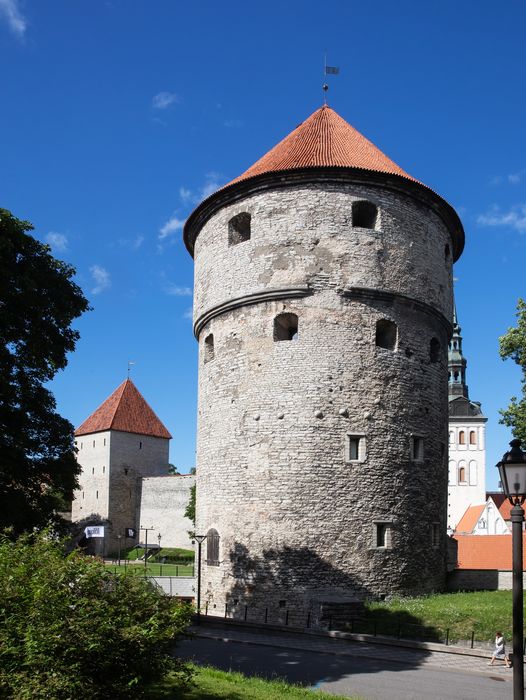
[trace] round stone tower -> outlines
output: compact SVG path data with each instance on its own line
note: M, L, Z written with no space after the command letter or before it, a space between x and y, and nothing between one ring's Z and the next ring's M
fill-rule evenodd
M318 619L321 611L368 597L441 590L445 581L448 411L447 350L452 327L452 265L462 252L464 237L461 221L448 203L396 165L330 108L324 105L235 181L204 200L187 220L184 233L186 246L195 259L194 331L199 343L199 386L197 456L197 534L207 534L202 572L202 602L218 613L243 614L247 605L249 619L286 613Z

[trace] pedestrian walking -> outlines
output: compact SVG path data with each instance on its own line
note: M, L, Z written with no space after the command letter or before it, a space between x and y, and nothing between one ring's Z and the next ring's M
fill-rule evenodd
M504 660L506 667L510 667L511 666L509 658L506 653L505 648L505 641L501 631L497 631L495 638L495 646L493 654L490 661L488 665L493 666L495 659Z

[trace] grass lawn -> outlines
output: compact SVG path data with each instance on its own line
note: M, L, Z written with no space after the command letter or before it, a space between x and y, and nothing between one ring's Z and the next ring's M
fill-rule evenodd
M159 564L148 562L146 569L149 576L193 576L194 569L193 565ZM108 568L116 573L124 573L142 576L146 575L144 563L133 564L127 563L125 568L123 560L120 566L113 564L107 564Z
M278 700L284 698L288 700L314 700L324 698L335 700L353 700L341 696L331 695L317 691L313 691L278 680L268 681L260 678L248 677L236 672L226 672L214 668L191 666L195 673L192 684L187 688L182 688L177 682L173 682L169 679L155 688L148 697L152 700ZM356 696L354 700L360 700Z
M443 640L448 627L450 631L449 636L452 641L456 639L470 639L473 630L477 641L492 641L497 630L501 631L509 641L512 635L512 591L483 591L436 594L428 597L394 599L388 602L370 603L366 605L366 623L370 627L376 619L377 633L397 634L398 624L402 624L402 636L427 637ZM422 625L425 629L422 634L412 625ZM364 631L358 623L355 631ZM387 625L390 631L383 631Z

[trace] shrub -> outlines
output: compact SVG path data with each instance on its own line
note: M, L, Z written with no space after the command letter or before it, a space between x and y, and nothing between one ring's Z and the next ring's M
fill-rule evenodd
M142 578L130 576L116 576L107 570L102 561L82 555L78 550L65 557L61 544L44 535L24 536L14 543L5 537L0 537L0 588L2 595L0 606L0 697L12 697L21 700L66 700L72 698L95 699L143 697L147 686L173 670L183 681L189 677L189 669L170 655L176 637L189 623L191 611L188 607L161 594Z

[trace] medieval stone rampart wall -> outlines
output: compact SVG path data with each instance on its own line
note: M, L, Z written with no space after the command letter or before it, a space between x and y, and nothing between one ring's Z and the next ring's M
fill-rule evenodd
M172 476L152 477L141 479L140 518L140 526L154 528L148 535L149 542L157 543L158 534L161 534L161 546L166 547L177 547L189 549L194 549L188 532L193 530L193 523L183 515L190 499L190 490L195 481L195 475L170 475Z

